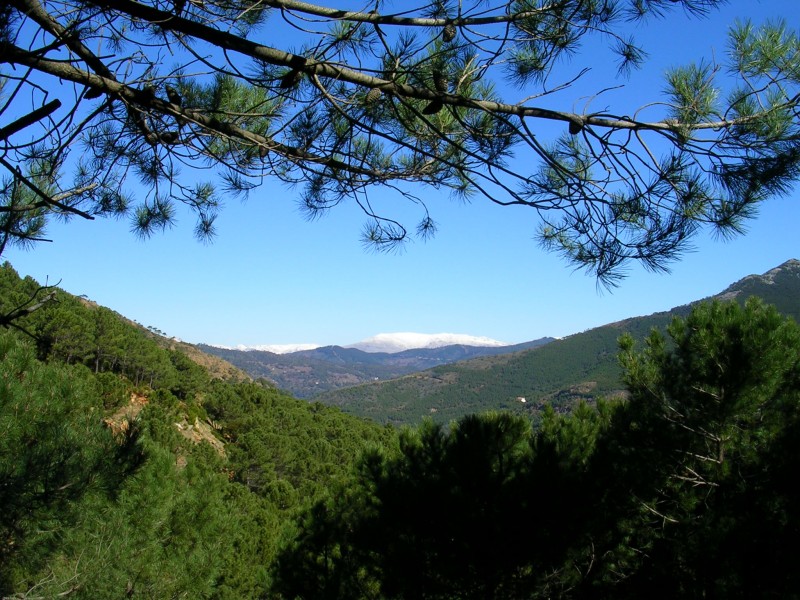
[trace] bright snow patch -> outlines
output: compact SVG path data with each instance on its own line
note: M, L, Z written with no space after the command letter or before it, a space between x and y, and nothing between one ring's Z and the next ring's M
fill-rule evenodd
M229 350L252 351L265 351L277 354L283 354L301 351L304 350L312 350L321 346L318 344L295 344L261 345L248 346L246 345L240 344L236 346L228 346L209 344L215 347Z
M276 345L262 345L246 347L240 345L237 349L246 350L255 350L266 351L278 354L284 354L306 350L312 350L319 347L319 344L280 344Z
M457 345L501 347L508 344L490 338L448 333L428 334L405 332L397 333L383 333L349 346L351 348L355 348L368 352L382 352L393 353L411 349L428 348L436 348L451 345Z
M500 347L510 345L490 338L459 334L446 333L432 334L402 332L398 333L383 333L345 347L354 348L367 352L379 352L394 353L406 350L425 348L429 349L452 345L460 345L490 347ZM240 344L234 347L228 346L216 346L221 348L245 351L266 351L278 354L283 354L319 348L320 344L287 344L257 345L249 346Z

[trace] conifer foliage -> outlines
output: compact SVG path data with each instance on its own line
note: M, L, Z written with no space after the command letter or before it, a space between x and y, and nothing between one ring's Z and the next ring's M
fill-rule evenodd
M296 400L262 382L220 381L139 327L56 289L54 300L15 320L16 327L0 331L0 594L5 597L366 599L671 598L790 598L799 588L800 495L794 482L800 467L800 326L760 301L701 304L663 331L653 331L641 350L626 336L619 344L628 398L614 403L582 404L566 416L547 409L540 424L506 413L472 415L446 426L429 421L399 433L322 405ZM4 265L0 272L0 313L22 306L40 286ZM141 400L133 412L131 397Z
M615 416L615 422L603 444L611 464L618 466L613 474L624 487L607 496L626 521L620 529L631 574L619 587L634 598L645 587L656 587L672 597L789 597L800 583L791 564L799 555L793 541L800 528L799 495L791 486L789 473L796 471L800 410L800 329L793 320L783 318L773 309L752 298L743 308L734 303L700 305L684 320L676 320L668 330L669 337L652 333L642 354L634 353L629 339L623 340L621 358L631 399Z
M637 37L644 27L660 28L664 15L714 19L721 0L534 0L387 2L313 4L294 0L218 0L166 2L159 0L9 0L0 11L0 140L5 177L0 188L0 253L7 243L28 244L42 238L48 218L128 214L142 236L172 224L183 204L195 215L197 236L213 236L215 220L227 196L248 193L269 178L298 187L301 205L314 216L347 201L357 203L367 216L362 238L370 245L390 249L414 234L424 238L436 231L436 192L531 208L538 217L540 242L612 284L630 259L657 270L679 255L699 228L709 225L724 234L737 232L763 199L785 192L799 175L798 116L800 56L797 34L784 23L732 23L727 47L693 64L675 65L641 107L619 106L605 97L633 71L647 68L647 49ZM415 218L396 208L398 196L417 210Z
M393 432L326 407L296 400L266 384L218 380L159 338L110 311L52 288L53 299L0 331L0 596L8 598L125 598L254 598L268 596L270 585L269 569L291 515L306 502L314 502L348 473L353 460L367 444L391 447ZM16 310L41 288L33 279L20 279L8 263L0 269L0 315Z
M567 417L548 412L540 429L533 431L522 418L503 414L464 418L448 431L432 422L402 436L398 453L367 453L350 487L332 500L316 505L301 523L296 540L284 549L276 564L277 583L286 597L431 598L740 598L793 597L800 583L793 565L800 555L795 542L800 526L800 496L791 482L798 468L797 450L800 416L800 327L756 300L741 307L735 303L700 305L685 320L675 319L666 336L654 331L642 353L635 351L629 338L620 343L630 400L593 409L584 405Z

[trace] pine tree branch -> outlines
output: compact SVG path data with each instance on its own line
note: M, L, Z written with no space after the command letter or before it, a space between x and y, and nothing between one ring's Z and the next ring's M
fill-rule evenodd
M35 337L20 326L14 322L19 319L31 314L45 305L55 300L56 294L55 286L41 286L28 299L4 315L0 315L0 326L17 328L32 337ZM41 300L35 302L39 294L46 290L52 290L45 295Z
M61 107L61 101L56 99L33 111L17 119L8 125L0 128L0 140L4 141L12 135L45 118Z
M63 212L75 214L89 220L94 220L93 216L81 210L63 203L55 199L44 192L28 178L24 176L19 168L15 168L0 156L0 164L7 169L22 183L42 199L42 203L33 205L33 208L39 208L45 205L57 208ZM0 212L12 212L18 210L19 207L0 207Z
M105 93L115 96L126 102L153 109L159 112L190 120L207 129L222 135L250 142L269 151L274 152L292 160L318 164L364 176L378 181L396 176L399 173L390 173L349 164L331 157L318 156L302 149L286 145L269 138L247 130L230 123L206 116L202 111L185 108L166 102L146 92L77 68L64 62L44 59L8 43L5 54L0 57L0 63L21 64L66 80L100 89Z
M689 128L693 130L720 130L745 125L764 116L760 114L732 119L720 119L698 123L685 123L672 119L660 121L641 121L625 117L598 115L584 115L571 112L559 111L521 104L510 104L461 96L389 81L325 61L320 61L256 43L242 37L154 8L133 0L87 0L90 4L106 9L116 10L128 16L145 20L165 30L183 34L205 41L211 44L273 65L287 67L312 75L347 82L370 89L376 88L385 93L408 98L433 101L437 100L446 105L457 107L471 108L523 118L533 118L565 122L607 129L641 131L646 130L668 132L676 135ZM779 107L793 108L800 105L800 94Z
M512 13L507 10L505 14L481 17L432 18L418 17L403 17L402 13L396 14L383 15L373 12L351 11L327 7L295 0L263 0L263 4L272 7L330 19L368 23L379 25L411 27L442 27L449 24L459 27L468 27L512 23L526 19L552 10L552 6L544 6L536 10L531 10Z
M461 96L389 81L325 61L320 61L259 44L242 37L160 10L132 0L87 0L90 4L106 9L115 10L129 16L147 21L165 30L183 34L273 65L286 67L312 75L351 83L369 89L380 89L383 93L422 100L439 101L446 105L483 110L490 113L499 113L522 118L535 118L588 125L610 129L647 130L678 132L686 126L676 121L643 122L630 119L599 116L584 116L579 114L523 105L515 105ZM720 120L712 123L693 124L694 129L716 129L733 127L744 122L740 120Z

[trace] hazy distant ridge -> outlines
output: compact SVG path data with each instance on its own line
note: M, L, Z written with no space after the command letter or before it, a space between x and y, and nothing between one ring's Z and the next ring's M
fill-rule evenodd
M386 380L454 362L477 357L518 351L542 345L549 342L554 338L546 338L514 345L497 345L501 342L472 336L404 334L405 337L395 338L393 348L398 348L398 339L405 343L421 340L436 346L388 352L365 351L356 347L328 346L282 354L261 350L243 350L205 345L197 345L205 352L225 359L256 378L266 378L282 389L287 390L297 397L308 398L324 392L369 382ZM471 344L434 345L444 343L453 339L470 340ZM494 343L486 346L473 345L479 341ZM367 346L375 348L377 344Z
M346 347L355 348L367 352L379 352L392 353L415 349L428 349L439 348L452 345L458 345L482 347L506 347L510 345L487 337L479 337L463 334L444 333L434 334L428 334L408 332L400 332L396 333L383 333Z
M482 337L463 334L445 333L431 334L408 332L398 332L396 333L381 333L356 343L347 345L342 347L359 349L365 352L375 352L394 353L412 349L427 348L438 348L451 345L460 345L484 347L504 347L510 344L486 337ZM209 346L230 350L251 351L263 351L278 354L286 354L320 348L322 344L306 343L295 344L266 344L249 346L240 344L235 346L213 345Z

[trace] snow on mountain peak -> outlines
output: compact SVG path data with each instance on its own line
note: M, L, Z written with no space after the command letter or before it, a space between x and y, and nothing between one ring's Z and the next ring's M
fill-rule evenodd
M451 345L458 345L499 347L509 345L491 338L449 333L428 334L405 332L382 333L346 347L355 348L367 352L382 352L393 353L411 349L428 348L436 348Z
M489 347L501 347L509 344L491 338L449 333L429 334L406 332L383 333L344 347L357 349L367 352L377 352L394 353L412 349L431 349L451 345L459 345ZM284 354L319 348L321 344L275 344L255 345L249 346L240 344L234 347L218 345L216 347L246 351L266 351L278 354Z
M215 347L229 350L252 351L265 351L277 354L284 354L306 350L312 350L321 346L318 344L271 344L254 345L250 346L242 344L234 346L229 346L210 344Z

